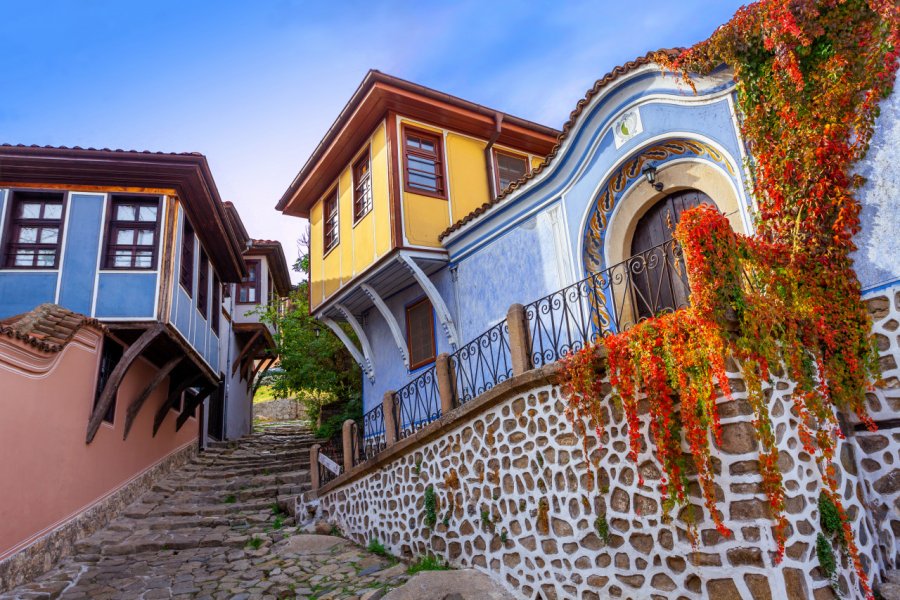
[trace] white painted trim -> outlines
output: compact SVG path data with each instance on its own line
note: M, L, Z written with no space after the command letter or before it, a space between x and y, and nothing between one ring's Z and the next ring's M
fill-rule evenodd
M321 316L317 318L332 330L335 334L342 342L372 383L375 381L374 370L360 351L339 325L329 317Z
M592 146L586 148L575 171L567 177L567 182L558 194L553 194L552 199L563 196L578 182L584 171L592 161L603 141L618 117L632 109L651 103L690 106L701 106L720 102L725 98L726 102L730 99L733 88L729 87L714 93L699 97L686 97L661 92L637 98L632 102L620 108L617 112L605 117L606 122ZM563 156L568 152L572 142L586 121L581 120L569 134L558 151L557 156L547 169L528 181L500 203L492 206L484 213L447 236L444 240L444 246L448 245L468 232L474 230L492 216L496 209L507 204L522 195L540 182L550 178L559 170ZM467 254L503 233L523 220L518 218L515 222L499 228L476 247L469 250ZM680 134L673 132L667 132L643 141L634 148L642 147L648 140L685 135L689 137L703 137L696 133ZM639 69L620 81L621 83L646 71ZM602 94L593 99L590 105L582 113L588 113L591 106L607 94ZM543 202L527 214L532 214L548 203ZM633 153L634 149L629 149L627 153Z
M459 337L451 314L446 304L437 289L428 277L407 253L401 251L398 255L398 260L406 265L425 292L431 302L440 321L451 346L454 351L460 346Z
M65 218L62 227L62 238L59 242L60 246L59 266L57 272L57 279L54 297L54 304L58 305L61 286L61 278L65 261L66 253L66 246L68 235L70 218L72 211L72 192L68 190L65 194L63 208L64 206Z
M400 352L405 365L409 370L410 362L405 340L398 323L394 315L373 287L364 283L359 286L370 298L386 322L394 338L396 344Z
M368 367L367 371L374 383L374 354L365 331L355 316L347 307L340 303L335 303L335 308L342 313L348 323L356 334L361 344L364 358Z
M3 188L5 189L0 189L0 201L3 201L0 205L0 242L4 241L6 238L5 224L6 216L10 209L9 200L10 196L9 193L9 189Z

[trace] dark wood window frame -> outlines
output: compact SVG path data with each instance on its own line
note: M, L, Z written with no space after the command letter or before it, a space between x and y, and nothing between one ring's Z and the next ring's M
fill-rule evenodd
M518 180L521 176L529 173L531 169L528 155L511 152L494 148L494 178L497 194L501 193L511 182ZM524 162L525 169L521 175L512 179L505 185L502 185L500 173L500 156L521 160Z
M443 146L443 138L441 134L403 125L402 130L403 160L403 170L404 192L418 194L447 200L446 173ZM410 168L410 158L417 158L434 162L435 189L433 190L421 187L411 182L410 175L416 172L427 174L425 170ZM422 148L410 147L410 138L432 141L435 151L429 151Z
M63 192L34 190L12 190L9 197L7 216L2 246L4 253L3 267L7 269L48 270L59 269L60 263L67 205L67 194ZM40 204L38 217L26 218L17 214L20 206L26 204ZM21 250L34 252L30 265L16 264L17 252ZM36 241L32 243L18 241L22 229L36 229ZM56 229L56 239L54 243L40 242L45 230ZM46 218L47 205L60 205L59 218ZM39 256L49 256L49 251L53 251L53 264L38 265Z
M323 198L323 241L324 251L323 255L327 254L340 243L339 192L337 187L336 187Z
M248 276L243 279L241 283L237 284L236 295L236 304L251 305L256 305L261 303L261 260L257 259L245 260L248 271ZM243 300L245 290L253 290L255 293L255 300ZM255 281L249 281L251 273L255 271Z
M199 255L198 270L197 308L203 318L206 319L209 311L209 261L208 256L201 246Z
M193 228L185 217L182 231L180 275L179 281L181 285L185 290L189 297L193 297L193 281L194 259L194 243L196 236Z
M415 370L434 362L436 358L436 343L434 321L434 310L430 301L426 296L419 299L405 306L406 334L407 349L410 357L410 371ZM431 344L431 349L430 356L424 357L419 360L414 362L413 350L412 345L413 333L410 321L410 312L424 305L428 306L430 318L428 320L428 334Z
M353 182L353 221L354 225L369 213L373 207L373 195L371 165L371 154L370 149L368 146L365 151L353 164L352 170Z
M162 199L158 196L147 196L112 194L109 201L109 210L106 222L106 234L104 238L104 249L103 270L156 270L158 261L162 205ZM118 206L135 205L135 218L130 220L118 220ZM141 221L141 208L156 208L155 218L150 228L150 221ZM132 244L121 244L116 241L119 231L132 231ZM138 253L150 252L150 263L146 266L137 266ZM129 265L116 265L117 252L128 252ZM148 244L139 244L140 232L152 231L152 242Z
M109 337L105 337L103 342L100 361L96 383L94 402L95 407L114 369L122 359L125 349L122 345ZM117 400L117 394L115 394L103 418L103 422L111 425L114 424Z
M222 309L221 304L221 295L222 287L219 279L215 272L212 275L212 303L210 309L210 324L213 332L218 338L219 334L220 318Z

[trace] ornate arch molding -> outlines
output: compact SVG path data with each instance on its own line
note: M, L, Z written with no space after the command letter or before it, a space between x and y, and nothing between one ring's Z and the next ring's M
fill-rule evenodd
M671 161L692 158L712 163L723 169L733 179L738 178L733 165L725 154L705 141L685 138L677 138L654 143L638 151L636 155L628 159L612 172L599 189L590 205L588 216L583 233L582 257L585 273L591 273L603 270L606 266L604 247L608 224L618 203L633 184L642 177L641 171L647 163L652 163L660 167Z

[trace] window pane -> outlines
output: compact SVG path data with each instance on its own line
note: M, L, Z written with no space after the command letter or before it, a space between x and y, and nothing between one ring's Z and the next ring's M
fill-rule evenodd
M62 204L46 204L44 207L44 213L43 218L48 219L60 219L62 215Z
M38 250L37 263L38 266L47 267L47 266L52 267L55 261L55 250L48 250L42 249Z
M19 230L18 243L37 243L38 228L23 227Z
M21 206L21 213L19 217L29 219L37 219L41 217L41 204L37 203L23 203ZM48 205L48 212L51 207L52 206ZM48 218L52 218L48 214Z
M144 268L150 268L152 264L152 252L143 251L139 251L136 255L135 262L135 267Z
M119 229L116 233L116 245L130 245L134 243L134 238L135 230L129 229Z
M117 250L115 253L114 262L114 266L118 268L124 268L132 266L132 259L131 261L132 254L130 250Z
M17 250L15 257L15 266L33 266L34 251L28 250Z
M41 229L41 233L40 238L41 243L53 244L57 243L58 239L58 228L52 227L46 227Z
M436 173L436 163L434 160L415 156L409 156L408 167L409 168L416 171L420 171L431 174Z
M154 242L154 230L141 230L138 232L137 243L139 245L152 245Z
M119 204L116 208L116 214L115 219L122 221L131 221L135 220L136 214L136 206L127 204Z
M422 138L415 136L408 136L407 140L408 146L430 152L435 152L435 145L433 140L429 139Z
M416 173L409 173L409 182L410 186L433 191L437 191L437 178L432 175L423 175Z
M155 222L157 217L157 206L141 206L139 210L139 220L146 222Z

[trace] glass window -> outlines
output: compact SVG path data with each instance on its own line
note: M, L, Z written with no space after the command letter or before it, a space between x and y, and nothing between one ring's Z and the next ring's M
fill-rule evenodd
M410 357L410 368L414 369L434 361L436 353L435 348L433 305L425 298L407 307L406 312L407 340Z
M260 270L261 268L259 260L247 260L246 264L248 272L247 276L243 278L241 282L238 286L238 296L237 301L241 304L258 304L260 301Z
M446 198L440 136L415 130L404 129L405 191Z
M16 268L57 268L59 260L64 197L64 193L20 191L15 191L12 196L10 220L5 236L6 242L5 266Z
M507 154L497 151L495 155L497 186L497 192L498 194L507 188L512 182L516 181L528 172L528 166L527 157L523 156Z
M206 253L201 247L199 257L198 285L197 296L197 307L201 315L205 318L207 317L208 309L209 270L209 261Z
M324 247L326 252L335 246L339 243L339 222L338 199L338 190L336 189L326 197L324 203Z
M185 217L182 235L181 261L180 268L180 283L187 292L189 297L193 295L193 277L194 255L194 241L195 235L192 227Z
M157 238L159 223L157 218L160 198L156 197L112 195L111 200L111 217L108 224L104 268L111 269L152 269L156 267Z
M369 150L367 149L363 156L354 164L353 168L354 190L354 223L367 214L372 209L372 192L370 159Z

